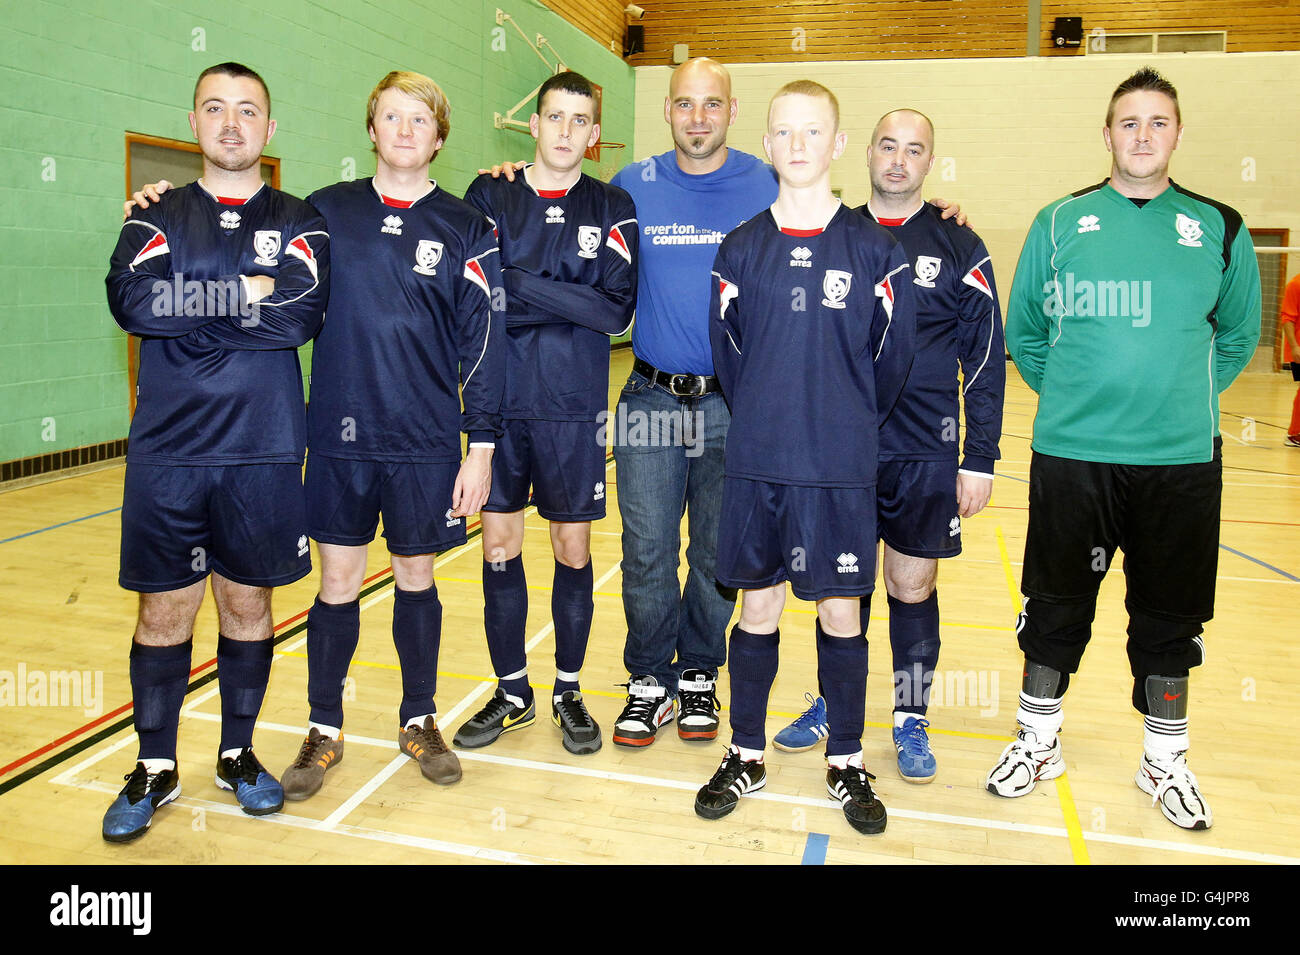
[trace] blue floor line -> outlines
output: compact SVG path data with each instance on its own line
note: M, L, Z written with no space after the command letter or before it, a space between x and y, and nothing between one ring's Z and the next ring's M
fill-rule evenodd
M121 510L121 506L104 511L92 514L36 530L23 533L0 541L0 544L11 542L23 538L97 517L116 512Z
M824 865L829 839L829 835L818 833L809 833L807 839L801 865Z
M1300 582L1300 578L1291 574L1264 561L1237 550L1224 544L1220 543L1220 548L1255 563L1272 571L1289 580L1293 581Z

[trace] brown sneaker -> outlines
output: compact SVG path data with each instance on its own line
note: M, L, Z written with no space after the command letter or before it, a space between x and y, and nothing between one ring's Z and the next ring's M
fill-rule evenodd
M296 759L282 774L281 782L286 800L305 800L321 789L327 770L341 761L344 748L343 738L335 739L322 735L316 728L311 727Z
M424 726L404 728L399 732L398 742L401 751L418 762L423 775L432 782L443 785L455 783L461 779L462 773L458 758L447 746L432 716L425 718Z

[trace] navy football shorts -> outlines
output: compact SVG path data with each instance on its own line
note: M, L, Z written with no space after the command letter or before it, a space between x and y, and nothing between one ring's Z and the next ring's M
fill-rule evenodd
M944 558L957 556L961 551L961 524L956 490L957 464L955 459L941 460L893 460L880 462L877 481L878 521L881 539L898 553L917 558Z
M405 556L434 554L466 543L466 518L451 516L453 488L461 465L457 462L425 463L370 461L328 457L309 452L306 470L306 486L310 536L318 542L346 546L366 545L373 541L381 514L384 526L383 534L389 553Z
M204 579L212 570L242 585L274 588L306 577L311 568L301 467L293 463L250 464L215 466L176 466L128 463L125 476L119 582L124 589L148 593L178 590Z
M605 445L596 441L601 428L596 422L529 419L505 419L504 434L497 441L493 461L492 485L485 511L511 513L523 510L532 502L543 519L561 522L582 522L598 520L605 516L606 486Z
M725 477L717 553L716 579L724 586L758 590L788 580L795 595L804 600L865 595L874 590L876 546L876 501L874 488L824 488L777 484Z

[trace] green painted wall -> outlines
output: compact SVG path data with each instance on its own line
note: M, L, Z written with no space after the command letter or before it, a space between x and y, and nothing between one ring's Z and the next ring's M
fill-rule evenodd
M334 0L204 3L53 2L1 0L0 53L0 461L122 438L128 430L126 342L106 308L103 278L119 230L124 178L124 134L127 130L189 141L189 100L197 73L215 63L235 59L259 71L269 83L278 130L266 152L282 159L282 188L299 196L342 178L370 175L375 167L364 125L366 97L390 68L426 72L441 84L452 103L452 132L431 173L442 185L460 196L481 164L533 155L528 135L492 127L493 112L506 112L548 76L547 68L513 27L494 23L498 6L515 18L528 38L541 33L570 66L604 87L603 139L629 144L586 170L607 179L632 152L634 73L622 60L534 0Z

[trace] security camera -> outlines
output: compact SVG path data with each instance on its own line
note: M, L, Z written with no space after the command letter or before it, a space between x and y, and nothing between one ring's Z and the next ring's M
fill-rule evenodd
M640 19L644 17L645 13L644 9L634 4L628 4L625 8L624 13L634 19Z

